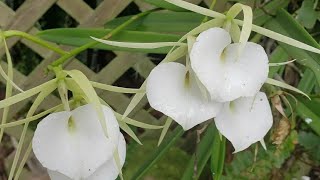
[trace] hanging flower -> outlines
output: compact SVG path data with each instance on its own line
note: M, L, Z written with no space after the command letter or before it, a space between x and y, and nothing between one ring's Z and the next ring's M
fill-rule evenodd
M219 111L221 107L221 104L209 100L203 96L194 75L192 71L188 70L184 65L177 63L171 62L169 63L164 63L159 65L152 70L147 80L146 92L148 100L151 106L152 107L170 117L182 126L185 131L209 119L214 117Z
M226 137L233 145L235 152L241 151L247 148L254 143L262 140L272 126L273 120L271 109L266 95L262 92L258 92L254 97L245 97L237 99L231 102L224 103L223 107L219 114L216 116L215 120L216 126L220 133Z
M260 89L267 78L269 66L268 65L268 57L264 50L260 45L250 42L246 43L242 51L240 49L240 43L235 43L231 44L231 38L229 34L226 30L219 28L212 28L199 34L194 44L190 53L191 65L194 71L199 79L207 89L209 92L212 100L220 102L225 102L234 100L240 97L250 97L255 95Z
M92 105L88 104L77 108L70 112L66 111L50 114L39 123L35 132L33 140L33 150L37 158L43 166L47 168L50 175L53 180L57 179L70 179L75 180L86 179L91 180L111 178L109 179L115 179L118 174L113 161L113 156L116 149L118 146L121 164L123 164L125 157L125 143L122 135L120 132L118 123L111 109L103 105L103 111L107 125L108 139L105 135L96 112Z
M119 173L116 163L114 159L110 159L101 166L91 175L87 178L83 179L86 180L112 180L116 179ZM121 166L123 166L125 160L126 152L126 145L125 140L122 134L121 134L119 138L118 151L119 153ZM48 173L51 179L52 180L72 180L72 179L56 171L54 171L48 170Z

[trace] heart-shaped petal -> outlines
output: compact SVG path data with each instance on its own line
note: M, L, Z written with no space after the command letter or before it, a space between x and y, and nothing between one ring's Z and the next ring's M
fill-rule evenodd
M105 135L100 124L97 114L93 106L88 104L77 108L71 112L60 112L50 114L39 123L35 132L33 140L33 150L37 158L43 166L50 170L59 172L67 176L72 179L82 179L88 177L109 159L113 157L113 153L118 143L120 131L118 123L112 111L109 107L103 106L103 111L107 125L108 135L108 139ZM73 120L69 121L70 117Z
M231 44L231 38L227 31L220 28L212 28L199 34L192 48L190 55L192 69L193 69L199 79L208 90L213 101L224 102L235 100L240 97L247 97L254 96L260 89L267 78L269 69L267 55L263 48L259 45L251 42L246 43L243 50L239 51L240 44L238 43Z
M220 113L216 116L215 120L216 126L220 133L226 137L233 145L235 152L241 151L247 148L252 144L261 140L262 140L272 126L273 120L271 109L268 100L264 92L259 92L253 97L239 98L234 101L230 102L224 104L222 109Z
M113 158L108 160L91 175L87 178L83 179L86 180L112 180L116 179L119 173L115 160ZM122 167L125 161L126 151L126 145L125 140L122 134L120 134L118 147L118 151L121 165ZM52 180L72 180L72 179L56 171L47 170L51 179Z
M171 62L167 63L161 64L154 68L150 74L147 80L147 85L146 89L147 97L151 106L152 107L170 117L182 126L185 131L209 119L214 117L219 111L222 104L207 100L202 94L192 73L187 74L187 70L185 66L178 63Z

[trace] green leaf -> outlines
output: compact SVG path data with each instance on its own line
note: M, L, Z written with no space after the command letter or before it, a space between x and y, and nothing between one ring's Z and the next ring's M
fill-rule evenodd
M120 128L125 132L133 139L139 144L142 145L141 141L139 139L134 132L126 123L122 121L118 121Z
M296 17L299 22L305 27L309 29L313 28L317 20L318 16L318 15L315 9L314 8L314 0L304 0L302 3L301 7L297 12L297 17Z
M262 25L269 20L273 18L272 17L271 15L277 14L275 13L281 8L286 8L288 5L290 1L291 0L273 0L275 1L270 1L264 6L260 8L256 8L254 11L253 22L253 24L258 25Z
M167 2L163 0L142 0L144 1L151 4L161 8L167 9L173 11L185 11L185 9L179 7Z
M225 157L226 145L226 138L224 137L216 130L214 135L214 139L213 144L211 158L211 169L213 176L215 180L219 180L222 175L223 171Z
M170 12L164 11L166 12L154 12L149 14L144 17L139 19L126 27L126 30L142 31L151 32L181 32L186 33L200 24L204 16L191 12ZM115 28L123 23L127 20L133 16L127 16L123 17L119 17L112 20L106 23L104 27L111 29Z
M320 137L320 111L319 113L320 102L314 101L316 100L311 101L298 97L297 96L298 103L295 109L295 110L297 113L303 120L307 125L311 127L312 131L313 129ZM291 103L294 103L294 101L291 101Z
M105 84L91 81L92 86L95 88L96 88L108 91L120 93L141 93L145 91L143 90L131 88L126 88L115 86Z
M306 94L300 90L284 82L279 81L269 78L268 78L265 83L280 87L286 89L290 90L303 95L310 99L310 97Z
M182 135L184 131L183 130L181 126L177 126L173 132L172 133L170 137L169 137L156 149L154 151L145 162L135 173L131 179L135 179L136 180L141 179L146 172L167 152Z
M122 117L124 116L116 112L114 112L115 115L119 123L119 121L121 121L134 126L137 127L143 128L146 129L161 129L165 126L160 126L156 125L148 124L132 119L127 117L123 118Z
M100 42L100 43L112 46L125 48L142 49L155 49L165 47L182 46L186 46L186 44L185 43L175 42L163 42L145 43L140 43L142 42L137 43L131 42L127 42L113 41L96 38L91 36L91 38L95 40L96 41Z
M114 29L91 29L69 28L61 28L57 29L53 29L42 31L36 35L45 40L61 44L69 45L74 46L79 46L95 41L89 37L91 36L98 37L102 37L112 31ZM178 41L181 35L168 34L152 32L125 31L121 31L114 36L109 39L113 41L134 42L146 43L153 42L173 42ZM114 50L129 51L151 53L167 53L170 49L170 47L166 47L154 49L133 49L129 48L117 47L103 44L99 44L93 47L93 48L109 50Z
M168 149L165 155L158 160L145 174L143 178L139 179L170 180L177 180L181 178L190 156L182 149L177 145L175 145ZM134 143L129 143L127 146L127 151L126 164L123 170L125 180L137 180L133 178L134 173L142 166L147 159L149 159L149 155L153 153L157 147L157 140L146 136L144 136L142 140L143 140L143 146L139 146L138 144Z
M172 118L168 117L166 121L162 131L158 142L158 146L159 146L167 133L172 122L173 121Z
M238 179L242 180L253 179L269 179L271 173L279 169L283 171L281 168L283 163L290 157L292 152L294 151L297 140L297 132L293 130L281 145L277 146L268 143L268 149L266 152L263 148L259 148L255 162L255 155L254 150L247 150L234 154L233 159L231 163L226 163L225 168L224 174L222 178L227 180Z
M187 167L182 178L180 179L185 180L199 179L200 176L212 153L213 143L213 139L215 132L214 126L213 123L208 126L204 136L202 137L197 149L196 155L194 154L189 162ZM194 174L194 170L196 164L197 171L197 174ZM196 161L198 162L196 163L194 162ZM197 160L196 159L197 156Z
M308 153L312 158L314 160L315 160L320 163L320 150L319 152L320 146L320 137L314 134L309 132L309 133L302 131L301 133L300 131L298 138L300 146L301 145L306 149Z
M278 10L277 16L274 20L270 21L267 26L271 29L280 33L294 38L300 41L317 48L320 48L319 44L315 41L312 37L302 26L297 23L293 17L284 10L280 10L279 12ZM317 81L318 85L320 84L320 55L297 48L280 42L280 46L286 51L286 53L297 60L296 62L307 67L311 70L312 70L314 74Z
M44 88L52 86L54 84L56 84L56 78L45 83L33 88L18 94L10 97L6 99L0 101L0 108L3 108L19 102L24 100L38 93L44 89Z
M289 57L286 52L282 48L278 46L272 53L270 57L269 58L269 62L272 63L278 63L286 61L290 58ZM279 66L273 66L275 67L270 67L269 69L269 73L268 77L271 78L273 78L275 74L279 71L281 67Z

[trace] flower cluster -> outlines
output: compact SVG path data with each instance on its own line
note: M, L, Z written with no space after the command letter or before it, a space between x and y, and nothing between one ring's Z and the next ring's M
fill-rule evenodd
M267 54L261 46L255 43L247 42L241 50L241 43L231 43L231 38L228 31L221 28L211 28L199 34L189 53L191 67L186 67L181 64L172 62L161 64L152 70L148 78L146 92L150 105L155 109L162 112L172 118L186 130L187 130L207 120L215 117L215 121L217 128L233 145L236 153L237 152L245 149L255 142L261 141L271 127L273 122L271 109L266 96L264 92L259 92L262 86L267 79L269 66Z

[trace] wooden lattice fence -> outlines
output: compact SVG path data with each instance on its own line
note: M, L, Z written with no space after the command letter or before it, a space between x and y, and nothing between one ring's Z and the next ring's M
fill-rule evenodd
M140 0L103 0L94 10L85 2L81 0L25 0L16 11L7 6L4 2L0 1L0 27L4 30L17 30L27 32L31 34L36 34L39 30L36 25L38 21L53 5L57 5L62 9L78 23L78 27L103 27L104 23L118 16L130 3L134 3L139 7L140 11L143 11L154 8L154 7ZM98 72L96 73L76 59L65 65L65 69L78 69L87 75L89 79L107 84L112 84L131 68L135 70L141 77L146 78L151 70L155 65L146 54L139 53L115 52L116 57ZM51 51L25 39L15 38L8 39L8 48L11 48L19 42L23 44L39 55L43 59L31 73L27 76L15 69L14 72L14 82L23 89L29 89L43 83L53 77L45 74L45 68L59 56ZM129 97L123 94L101 91L97 93L118 112L123 113L130 101ZM151 123L160 122L144 108L148 102L145 98L140 104L129 116L142 121ZM60 102L59 98L53 95L49 95L44 101L39 109L47 109L54 106ZM13 120L17 113L23 109L31 100L18 103L10 109L9 119ZM22 129L22 127L7 128L6 133L18 140ZM31 129L26 138L25 146L29 145L32 134ZM21 179L31 179L26 169L24 175ZM7 67L7 63L1 60L1 65L5 70ZM10 158L7 158L6 168L10 168ZM62 46L61 48L69 51L72 47ZM202 0L188 0L198 4ZM3 48L0 52L1 57L5 54ZM226 1L218 1L218 4L223 5ZM212 0L207 0L203 2L209 4ZM1 77L1 82L5 84L5 80ZM31 164L28 169L32 169ZM13 156L12 152L11 161Z

